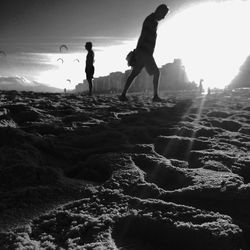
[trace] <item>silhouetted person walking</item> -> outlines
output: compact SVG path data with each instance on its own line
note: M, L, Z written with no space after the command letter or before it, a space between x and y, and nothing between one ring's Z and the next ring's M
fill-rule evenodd
M92 49L92 44L91 42L87 42L85 45L85 48L88 52L86 58L86 63L85 70L86 76L89 86L89 93L90 97L92 95L93 83L92 81L94 73L94 57L94 53Z
M149 75L153 75L153 90L154 92L153 101L157 102L161 101L158 95L158 86L159 82L160 72L154 59L153 55L155 47L157 32L158 21L164 19L166 15L169 11L169 9L166 4L162 4L157 7L155 11L148 16L146 18L143 23L141 34L138 41L135 53L136 53L136 61L131 73L126 82L122 93L119 99L122 101L126 101L128 100L126 96L128 90L133 81L140 72L145 67Z

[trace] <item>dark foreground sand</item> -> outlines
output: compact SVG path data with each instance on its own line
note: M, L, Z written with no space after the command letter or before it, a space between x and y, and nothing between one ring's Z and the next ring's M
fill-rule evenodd
M214 94L207 96L198 96L188 93L177 93L175 101L152 105L151 98L141 95L130 96L130 102L121 104L116 96L99 96L92 98L85 96L35 93L29 92L0 92L0 249L121 249L154 250L209 249L213 250L250 249L250 90L238 91L239 92Z

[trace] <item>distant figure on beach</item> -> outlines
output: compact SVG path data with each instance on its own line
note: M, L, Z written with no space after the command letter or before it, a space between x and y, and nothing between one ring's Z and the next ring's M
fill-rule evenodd
M144 20L141 32L135 51L135 63L132 69L132 71L128 78L126 82L122 94L118 97L122 101L128 101L126 96L127 92L133 81L141 71L145 67L149 75L153 75L153 89L154 93L153 100L154 102L158 102L162 101L158 95L158 88L160 73L159 68L158 68L153 56L154 51L156 42L158 21L164 19L166 15L169 11L169 9L166 4L162 4L157 7L155 11L148 16Z
M92 49L92 44L91 42L87 42L85 45L85 48L88 52L86 58L86 64L85 68L86 78L88 82L89 86L89 93L90 97L92 95L93 83L92 81L94 74L95 69L93 63L94 65L94 53Z
M202 84L204 80L202 79L200 79L198 90L199 90L199 94L202 94L204 92L203 85L204 84Z

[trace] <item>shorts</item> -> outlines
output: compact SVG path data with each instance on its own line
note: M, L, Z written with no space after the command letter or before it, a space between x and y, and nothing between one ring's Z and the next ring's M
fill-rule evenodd
M153 55L148 54L142 51L137 51L136 54L136 65L134 66L134 70L138 72L139 72L145 67L149 75L155 75L153 74L159 71L159 70L157 65L153 57Z
M93 78L95 69L94 66L90 66L85 68L86 78L88 79L92 79Z

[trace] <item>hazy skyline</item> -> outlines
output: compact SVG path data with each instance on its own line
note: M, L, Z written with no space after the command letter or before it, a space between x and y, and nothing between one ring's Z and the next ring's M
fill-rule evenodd
M186 9L208 1L189 0L183 1L178 0L162 1L128 0L130 1L113 0L8 0L3 0L1 4L0 17L0 49L6 52L7 58L0 57L0 77L16 76L49 84L52 86L64 88L63 84L64 79L71 78L75 85L85 79L84 72L85 55L84 45L86 41L92 41L96 55L96 76L104 75L114 71L127 69L125 58L127 51L135 47L144 18L149 14L160 4L165 2L169 6L171 11L165 20L159 23L158 42L156 49L156 58L160 66L170 61L175 57L183 57L184 61L188 63L187 68L191 73L197 66L190 61L192 56L187 52L192 52L193 47L188 48L190 42L196 46L197 38L192 36L199 36L198 32L203 32L196 27L198 19L192 23L193 19L186 16L178 19ZM60 53L59 48L60 44L67 44L69 50L64 55ZM65 62L62 66L57 61L62 56ZM208 20L210 14L213 25L214 13L208 13ZM242 1L218 1L211 2L221 3ZM185 41L180 42L180 39L187 39L187 46L183 45ZM80 63L73 63L75 57L79 59ZM243 60L242 55L235 60ZM237 19L237 12L233 12ZM205 27L210 32L209 27Z

